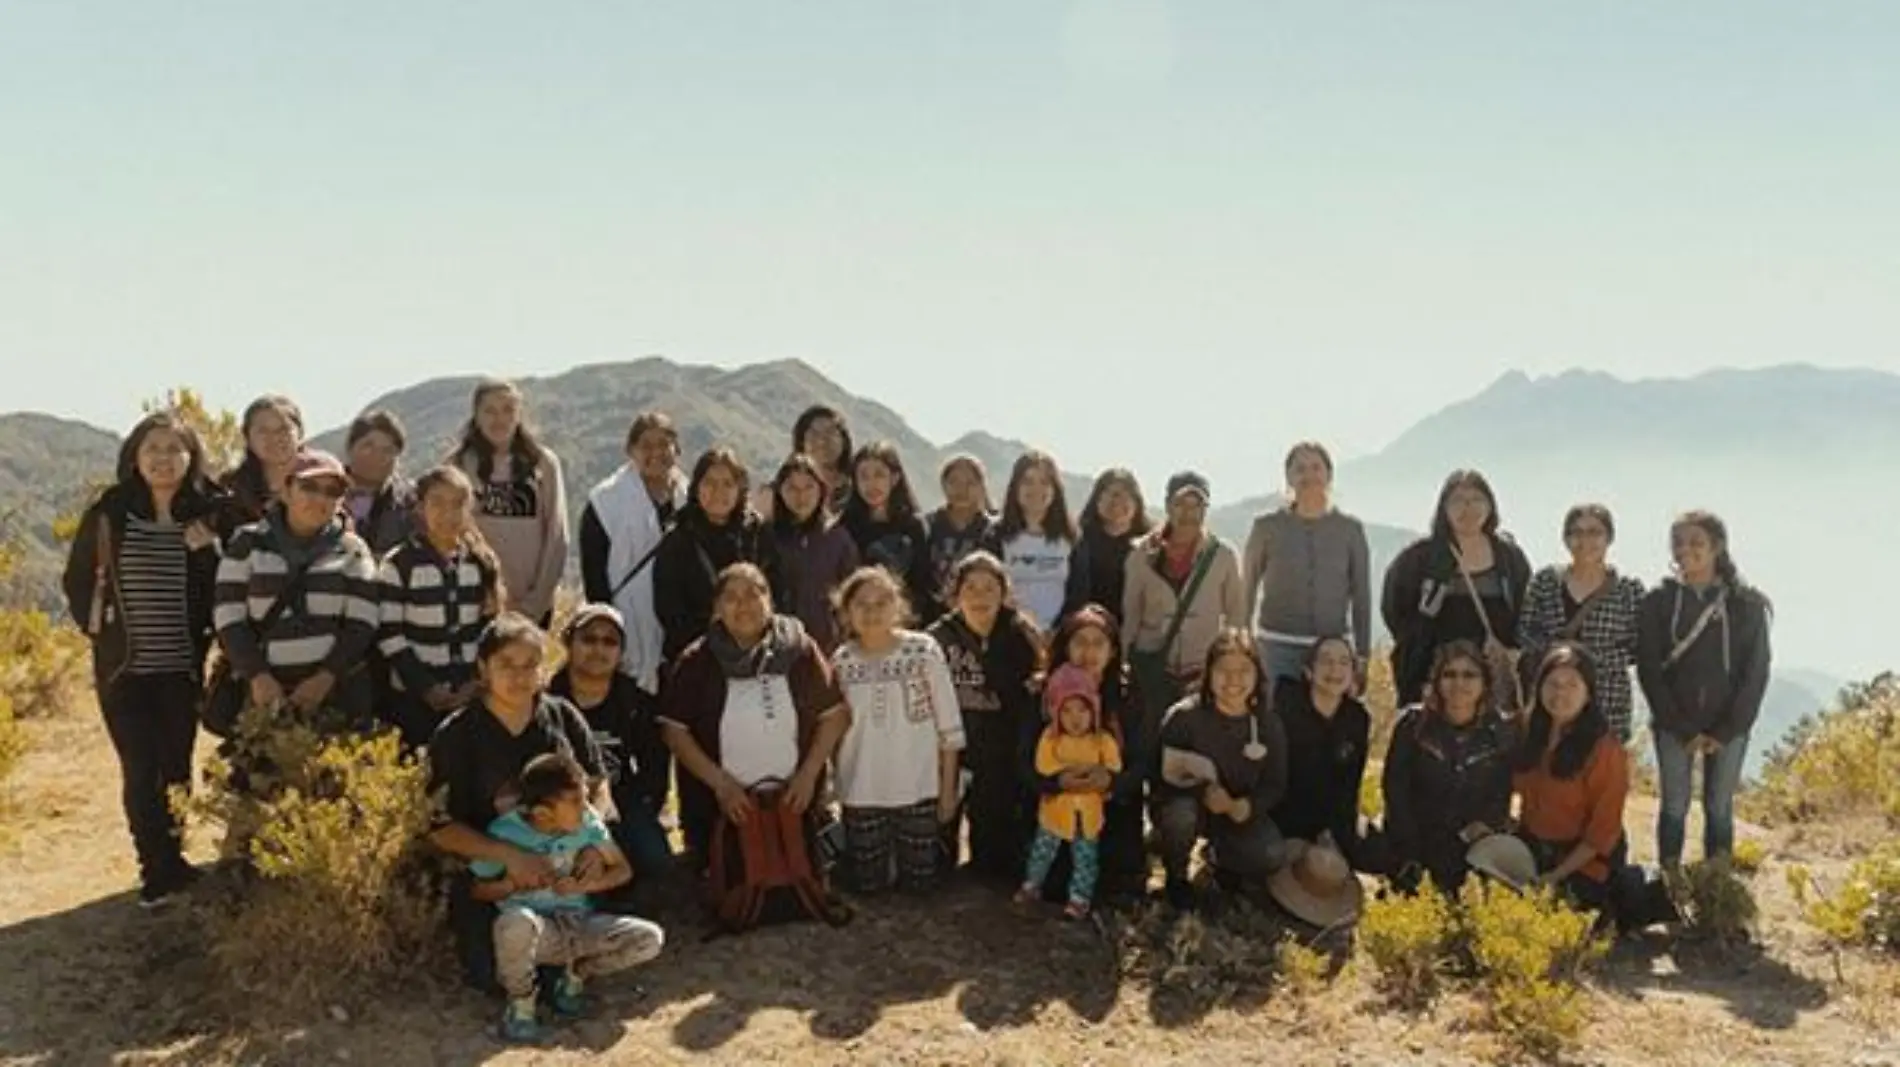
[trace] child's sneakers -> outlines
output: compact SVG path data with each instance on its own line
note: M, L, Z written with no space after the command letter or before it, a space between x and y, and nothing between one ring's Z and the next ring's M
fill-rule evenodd
M555 1014L561 1017L571 1019L583 1016L587 1012L588 1004L585 998L582 980L570 970L563 973L561 978L556 982L549 998L549 1004Z
M504 1010L499 1029L502 1040L515 1044L537 1044L544 1038L544 1031L538 1017L536 1003L532 997L522 1000L510 1000Z

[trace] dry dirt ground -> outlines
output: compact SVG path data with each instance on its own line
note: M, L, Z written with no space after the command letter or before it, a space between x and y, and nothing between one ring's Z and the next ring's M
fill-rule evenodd
M1381 1008L1358 966L1349 966L1319 995L1305 998L1270 983L1258 962L1215 957L1260 944L1230 937L1203 950L1200 962L1163 976L1135 965L1137 944L1179 944L1205 931L1195 921L1176 927L1158 913L1126 926L1073 925L1015 912L983 889L957 886L935 901L872 903L849 928L785 927L703 944L691 915L673 916L666 956L639 976L645 996L607 978L595 1019L559 1030L545 1049L506 1049L490 1037L494 1005L452 983L419 976L413 987L347 1014L316 1005L291 1025L215 1016L203 1003L209 977L189 907L148 915L134 906L130 850L116 802L116 768L95 718L33 725L34 749L8 791L8 841L0 846L0 1063L85 1065L182 1063L393 1064L743 1063L1040 1064L1446 1064L1491 1062L1501 1053L1462 994L1415 1018ZM1900 1064L1893 970L1854 958L1838 964L1798 922L1781 866L1794 856L1824 872L1836 870L1857 835L1849 830L1794 838L1751 831L1775 856L1754 882L1765 912L1760 950L1727 955L1673 948L1661 938L1620 946L1590 982L1591 1023L1574 1062L1607 1064ZM1646 841L1654 803L1638 800L1632 810L1633 839Z

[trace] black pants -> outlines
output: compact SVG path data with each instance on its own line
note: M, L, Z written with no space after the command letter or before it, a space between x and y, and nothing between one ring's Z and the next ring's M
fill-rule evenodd
M626 741L637 768L630 787L641 797L648 812L656 817L662 813L671 792L674 773L674 759L662 736L658 722L658 696L637 688L634 700L636 713Z
M178 877L186 865L181 846L180 825L170 808L168 793L172 787L190 785L200 686L188 675L124 675L100 692L100 703L107 730L121 765L124 812L134 843L143 883L157 886Z
M1031 798L1022 784L1020 762L1021 731L1006 716L996 713L977 713L964 716L966 736L965 763L972 775L964 807L969 824L970 866L979 876L1012 886L1019 884L1024 874L1033 810Z
M1146 892L1150 870L1145 844L1144 808L1139 798L1128 800L1111 800L1107 806L1104 830L1100 840L1101 892L1110 896L1135 897Z

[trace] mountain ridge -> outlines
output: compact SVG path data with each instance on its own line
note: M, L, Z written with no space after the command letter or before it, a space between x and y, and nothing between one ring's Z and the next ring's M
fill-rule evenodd
M1900 458L1900 376L1860 368L1843 370L1793 362L1769 368L1714 370L1684 378L1626 378L1581 368L1542 376L1511 370L1468 398L1427 414L1379 451L1340 462L1337 504L1369 524L1375 574L1426 524L1446 470L1480 466L1497 488L1503 522L1540 566L1564 558L1557 528L1564 509L1579 500L1601 500L1618 515L1617 563L1650 581L1666 572L1668 519L1686 507L1711 507L1730 520L1737 560L1778 601L1777 661L1825 668L1819 679L1868 677L1887 664L1878 627L1831 625L1900 595L1900 573L1885 564L1888 517L1869 485L1882 485ZM675 415L688 459L715 441L734 445L763 480L788 448L792 419L811 402L843 409L859 444L884 437L896 442L925 505L937 503L936 468L949 453L969 452L984 460L996 502L1023 442L977 428L940 447L875 398L856 396L801 359L784 359L732 367L680 363L652 354L629 361L593 362L521 380L532 419L563 461L575 497L619 465L626 426L637 410L657 407ZM60 557L50 527L113 462L116 434L43 412L0 415L0 510L26 537L39 599L56 603L49 575ZM390 406L408 423L412 439L407 468L414 472L447 452L464 421L477 375L454 375L389 389L365 406ZM1277 493L1219 506L1209 520L1216 531L1242 544L1256 514L1283 504ZM1792 679L1778 690L1804 702L1825 702L1833 693L1813 678ZM1075 472L1064 479L1072 508L1082 508L1094 472ZM317 444L341 449L341 427L316 434Z

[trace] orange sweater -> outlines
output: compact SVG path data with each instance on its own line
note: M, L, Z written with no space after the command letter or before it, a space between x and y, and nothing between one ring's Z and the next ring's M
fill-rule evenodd
M1628 754L1613 734L1600 739L1579 774L1569 779L1560 779L1550 773L1548 753L1534 771L1514 773L1512 786L1522 799L1520 827L1526 835L1554 845L1587 842L1598 854L1579 872L1594 881L1603 882L1610 876L1607 861L1622 837L1624 808L1629 782Z

